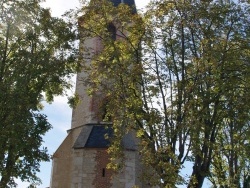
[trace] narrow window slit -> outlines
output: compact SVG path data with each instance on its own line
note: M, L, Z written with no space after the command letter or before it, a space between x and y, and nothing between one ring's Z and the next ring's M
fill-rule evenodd
M105 168L103 168L102 171L102 177L105 177Z

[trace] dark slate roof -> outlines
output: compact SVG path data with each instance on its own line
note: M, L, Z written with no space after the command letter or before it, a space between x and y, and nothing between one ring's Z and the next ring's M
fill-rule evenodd
M136 9L135 2L134 0L110 0L114 5L115 7L119 5L121 3L123 3L129 5L131 7L132 7L133 10L131 11L134 13L136 13Z
M83 126L81 131L75 142L73 146L73 148L77 149L82 148L84 147L88 139L90 134L92 131L93 126L89 126L85 125L86 126Z
M113 6L118 6L119 4L123 2L124 3L130 6L135 6L135 4L134 0L122 0L124 1L120 0L109 0L115 5Z
M83 126L81 131L73 146L74 149L89 148L107 148L110 146L110 142L107 138L106 136L108 136L108 138L112 138L113 134L112 124L87 124ZM128 133L123 138L121 143L124 149L133 150L137 150L136 140L135 135L131 134L133 133Z
M107 135L109 139L113 135L113 131L110 126L106 127L107 126L93 126L92 130L85 145L85 148L105 148L110 146L110 141L107 139L105 139Z
M139 149L136 147L138 147L137 143L138 145L139 140L136 140L139 138L136 138L136 135L134 133L130 132L125 135L124 136L122 140L122 145L125 149L130 150L135 150Z

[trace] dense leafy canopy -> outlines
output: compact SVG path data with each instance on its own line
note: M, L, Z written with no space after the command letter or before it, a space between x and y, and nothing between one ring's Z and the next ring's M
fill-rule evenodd
M112 119L115 132L115 138L109 152L114 160L121 155L120 138L128 131L135 130L140 140L140 151L144 164L149 166L149 173L144 175L146 179L151 181L151 185L157 185L161 187L174 187L180 184L189 187L202 187L205 177L209 179L214 187L248 187L250 178L249 169L249 132L249 115L250 105L249 84L250 68L249 64L250 56L250 25L249 21L250 15L249 2L223 1L182 1L156 0L151 2L146 12L140 15L131 13L129 7L122 4L113 8L111 3L101 0L92 2L83 8L81 41L85 41L93 37L101 41L102 50L82 49L82 56L88 59L91 53L92 59L91 65L86 61L86 70L89 70L89 78L85 81L90 87L90 93L102 92L106 101L106 120ZM116 25L116 40L114 40L108 28L110 24Z
M3 188L10 186L15 186L14 179L19 178L23 181L28 181L35 184L41 182L35 174L39 169L41 161L49 161L49 156L46 148L42 147L43 138L42 137L51 127L47 120L46 116L40 113L42 107L40 103L43 99L44 92L47 101L52 101L54 95L62 94L65 88L69 88L70 86L68 79L77 68L75 61L77 52L74 48L74 42L76 37L71 24L67 23L61 19L51 17L50 13L48 9L41 8L40 4L40 0L1 0L0 5L1 9L0 14L0 130L1 134L0 141L0 187Z

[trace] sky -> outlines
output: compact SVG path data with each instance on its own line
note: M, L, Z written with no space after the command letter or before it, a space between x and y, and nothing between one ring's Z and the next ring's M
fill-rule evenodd
M71 121L72 109L68 107L67 101L67 97L60 96L55 98L54 102L51 104L44 104L44 108L43 113L47 115L48 121L52 124L53 128L45 135L43 147L47 147L49 154L52 155L63 141L67 134L67 130L71 128ZM51 9L52 16L60 17L65 11L76 8L80 6L79 0L46 0L42 5L46 7ZM37 188L46 188L50 186L50 178L52 166L52 161L44 163L46 162L41 163L40 173L38 173L38 177L42 180L42 184ZM138 10L144 7L149 1L149 0L135 0L136 5ZM19 180L17 180L18 188L27 188L30 184L26 182L22 182ZM74 93L74 89L68 91L68 94L71 95Z

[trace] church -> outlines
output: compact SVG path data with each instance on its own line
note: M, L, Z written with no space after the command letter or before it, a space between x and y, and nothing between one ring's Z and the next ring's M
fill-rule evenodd
M112 123L99 121L97 117L98 110L95 104L99 102L97 98L88 95L87 88L83 83L84 78L88 76L86 72L83 71L77 74L76 87L76 93L78 94L80 101L76 108L73 109L71 127L68 131L68 135L53 155L53 162L50 188L130 188L134 187L139 188L146 188L150 186L142 181L141 177L143 171L143 167L140 160L140 156L138 150L138 141L136 137L133 133L129 133L122 138L121 143L124 149L124 166L118 173L106 168L109 161L109 156L107 150L110 144L109 140L107 140L105 136L112 137L113 133L112 128ZM98 50L98 40L94 38L87 41L81 41L79 46L83 45L86 47ZM135 8L135 0L110 0L116 8L121 2Z

